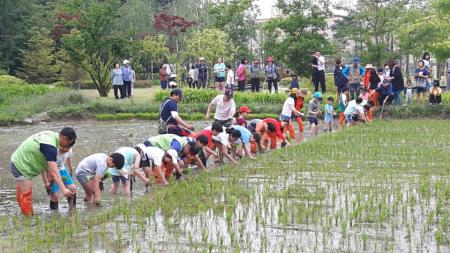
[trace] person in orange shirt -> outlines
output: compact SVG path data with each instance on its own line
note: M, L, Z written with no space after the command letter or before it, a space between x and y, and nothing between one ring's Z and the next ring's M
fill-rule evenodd
M276 149L277 145L277 139L281 139L282 143L281 146L290 145L290 144L286 139L285 135L283 134L283 130L290 122L283 121L281 122L275 119L271 118L266 118L256 125L255 131L262 136L264 150L269 150L269 141L271 149Z
M307 95L308 91L306 88L302 88L297 95L295 103L295 108L297 111L301 111L304 105L305 98ZM302 115L296 116L298 115L293 115L293 119L297 122L299 130L299 137L298 142L302 142L304 138L304 126L302 118ZM288 128L290 132L291 138L292 136L292 132L294 132L294 138L295 136L295 132L293 124L289 124Z

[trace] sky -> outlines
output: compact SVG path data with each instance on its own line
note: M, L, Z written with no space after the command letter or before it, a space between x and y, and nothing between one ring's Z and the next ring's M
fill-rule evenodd
M271 8L276 4L276 0L257 0L256 3L259 6L261 14L257 17L260 18L270 18L271 14Z

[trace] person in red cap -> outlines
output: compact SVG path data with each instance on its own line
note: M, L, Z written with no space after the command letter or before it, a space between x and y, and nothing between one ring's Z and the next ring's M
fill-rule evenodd
M255 59L250 67L251 85L251 91L254 92L259 92L260 90L260 75L261 69L259 60Z
M268 84L269 93L271 93L272 89L272 85L274 87L275 93L278 93L278 86L277 82L279 77L278 74L277 68L273 63L273 59L272 57L268 57L267 60L267 64L265 68L266 79Z
M251 111L248 106L241 106L234 116L235 116L236 120L236 124L239 125L246 127L247 127L247 121L248 113L252 112Z

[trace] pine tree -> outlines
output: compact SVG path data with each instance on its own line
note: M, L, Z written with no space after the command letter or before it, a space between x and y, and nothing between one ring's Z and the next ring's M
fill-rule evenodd
M49 83L56 80L57 73L59 68L56 64L56 58L54 52L54 41L49 36L49 30L41 28L31 28L31 36L27 43L26 42L27 49L21 51L22 61L22 68L19 75L31 83Z

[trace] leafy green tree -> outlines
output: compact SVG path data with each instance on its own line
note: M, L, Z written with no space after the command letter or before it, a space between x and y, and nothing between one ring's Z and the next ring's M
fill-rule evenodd
M165 45L167 45L167 37L162 34L158 35L152 36L147 36L142 43L142 50L139 55L144 61L149 63L151 71L155 65L160 63L169 56L169 48Z
M56 64L56 60L54 52L54 41L49 38L49 29L33 27L31 33L32 35L26 44L27 49L21 51L22 59L22 69L18 74L29 82L34 83L49 83L56 80L56 77L59 69Z
M320 3L312 0L301 0L291 1L279 0L277 4L278 9L282 12L283 16L272 20L265 24L263 28L266 34L266 38L263 46L268 55L271 55L285 64L299 75L309 75L311 71L310 63L311 59L311 53L316 50L320 50L324 54L330 53L331 49L330 44L321 32L325 29L326 23L325 19L330 13L327 8L328 4L320 5Z
M64 35L62 41L62 46L66 51L69 56L72 63L78 65L87 72L96 86L100 96L106 97L111 87L111 81L110 76L114 63L119 61L122 56L129 54L128 50L130 43L123 35L111 31L111 25L117 17L116 11L118 7L116 1L100 1L92 0L87 3L81 4L76 4L77 0L74 0L72 6L74 13L78 13L79 17L75 25L75 29L72 29L69 35Z
M186 43L187 47L183 53L184 59L195 59L199 57L204 57L209 64L212 64L220 57L224 58L225 61L229 61L234 59L234 55L235 49L228 36L225 32L215 29L203 29L205 30L193 32L190 38L186 38Z
M253 0L232 0L230 1L221 1L214 4L209 8L209 13L214 21L212 25L213 27L224 31L228 34L230 39L237 48L236 53L238 57L244 57L251 58L251 52L249 48L249 43L251 39L255 38L257 29L256 18L260 10L253 4Z
M33 2L28 0L7 0L1 1L0 8L0 22L1 26L0 31L0 68L6 69L8 72L15 69L19 65L20 59L20 51L24 49L25 43L29 37L27 31L31 23L30 17L33 11Z

